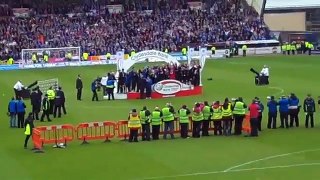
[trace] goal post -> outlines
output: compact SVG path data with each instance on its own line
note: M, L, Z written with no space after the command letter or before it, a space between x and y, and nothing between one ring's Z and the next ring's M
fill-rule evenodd
M28 49L22 49L21 54L21 63L24 64L46 63L46 62L44 58L45 55L48 55L48 61L47 63L54 63L76 61L81 61L81 56L82 58L81 52L81 48L79 47L62 47L58 48L48 48ZM34 54L36 58L36 61L33 56Z

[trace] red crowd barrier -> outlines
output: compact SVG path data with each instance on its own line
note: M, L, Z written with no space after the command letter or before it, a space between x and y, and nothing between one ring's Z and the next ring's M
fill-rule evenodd
M69 142L73 140L74 136L74 129L73 125L65 124L67 125L60 125L46 126L42 126L35 128L41 132L41 136L42 144L53 144L58 145L58 143L64 143L64 145L67 145L67 142Z
M41 138L41 131L36 128L35 127L32 131L32 139L34 146L33 150L35 151L33 152L39 153L43 153L44 151L42 150L43 144L43 140Z
M242 127L242 131L248 134L252 133L251 132L250 119L250 117L247 113L246 115L243 122Z
M117 126L117 130L118 132L117 137L123 140L128 140L130 133L130 131L128 127L128 121L126 120L120 120L119 122L118 120Z
M76 129L77 135L77 139L82 141L82 144L88 144L88 141L93 140L104 140L104 142L110 142L110 139L114 137L115 135L116 127L116 123L108 121L104 121L106 122L98 122L82 123L78 125Z

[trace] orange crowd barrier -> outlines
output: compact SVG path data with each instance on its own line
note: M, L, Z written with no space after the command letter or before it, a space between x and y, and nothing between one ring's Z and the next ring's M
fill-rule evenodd
M248 134L252 133L251 132L250 119L250 117L247 113L246 115L243 122L242 127L242 131Z
M130 133L130 131L128 127L128 121L126 120L120 120L119 122L118 120L117 126L117 130L118 132L117 137L123 140L128 140Z
M43 153L44 151L42 150L43 144L43 140L41 138L41 131L36 128L35 128L31 131L33 131L32 134L32 139L34 146L34 148L33 149L35 153Z
M71 125L65 124L67 125L60 125L46 126L42 126L35 128L38 129L41 133L42 144L54 144L58 146L59 148L58 143L64 143L65 147L67 144L67 142L69 142L73 140L74 136L74 127Z
M76 129L77 139L82 141L82 144L88 144L88 141L93 140L104 140L104 142L110 142L110 139L114 137L115 135L116 127L116 123L110 121L107 121L103 122L96 122L82 123L78 125Z

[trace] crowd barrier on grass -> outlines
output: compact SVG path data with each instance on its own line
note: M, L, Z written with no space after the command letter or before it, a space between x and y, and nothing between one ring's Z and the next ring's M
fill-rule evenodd
M43 152L43 146L47 144L52 144L59 148L59 144L63 143L65 147L69 141L70 142L76 139L83 142L81 144L88 144L88 141L99 140L104 140L104 142L110 142L112 139L117 138L121 140L128 140L130 132L127 120L122 120L115 122L111 121L97 122L93 122L81 123L75 127L69 124L62 125L44 126L40 126L33 129L32 138L35 152ZM250 134L251 130L250 123L250 119L249 115L246 115L243 122L242 129L244 133ZM174 121L174 133L176 134L180 133L180 125L177 117ZM192 120L190 116L189 121L189 132L192 132ZM210 121L209 131L214 131L213 121ZM162 123L160 130L160 134L164 134L164 123ZM139 131L139 136L141 136L141 128Z

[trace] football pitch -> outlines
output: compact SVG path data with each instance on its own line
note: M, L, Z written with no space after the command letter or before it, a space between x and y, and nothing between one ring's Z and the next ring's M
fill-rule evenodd
M0 93L1 97L0 126L1 141L0 148L0 180L84 179L132 180L155 179L167 179L186 180L197 179L201 180L224 179L264 180L283 179L300 179L317 180L320 176L320 119L319 111L315 115L315 128L307 130L304 126L304 113L300 111L300 128L270 130L266 129L267 114L266 97L272 95L277 97L294 92L302 102L309 92L316 100L320 92L319 79L320 56L263 56L257 57L236 58L228 60L207 61L203 73L204 94L200 96L177 98L142 100L124 100L91 102L90 84L97 77L115 70L115 66L101 66L43 69L0 72ZM59 82L66 95L67 114L60 119L53 119L53 123L35 121L36 126L45 125L72 124L76 125L82 122L101 121L110 120L114 121L127 119L128 112L133 108L140 110L144 104L151 110L156 106L163 107L166 102L171 102L176 110L185 104L190 108L197 101L211 101L218 100L223 101L226 96L230 98L242 96L248 105L255 96L260 97L266 108L264 113L263 124L263 130L258 138L213 136L196 139L180 139L133 143L129 143L114 139L109 143L103 143L99 141L92 141L87 145L80 145L81 141L74 141L68 145L66 149L55 149L50 146L45 146L43 154L36 154L31 152L32 142L29 142L29 149L23 149L24 133L23 129L9 129L9 119L6 115L7 105L13 94L13 86L17 80L21 80L26 86L37 80L43 80L53 78L59 78ZM270 85L260 87L254 86L254 74L249 71L250 67L260 71L264 64L270 66ZM84 85L83 96L83 101L76 101L75 81L78 74L82 75ZM26 100L27 112L31 110L30 102ZM208 81L208 77L214 80ZM279 115L277 121L279 127Z

